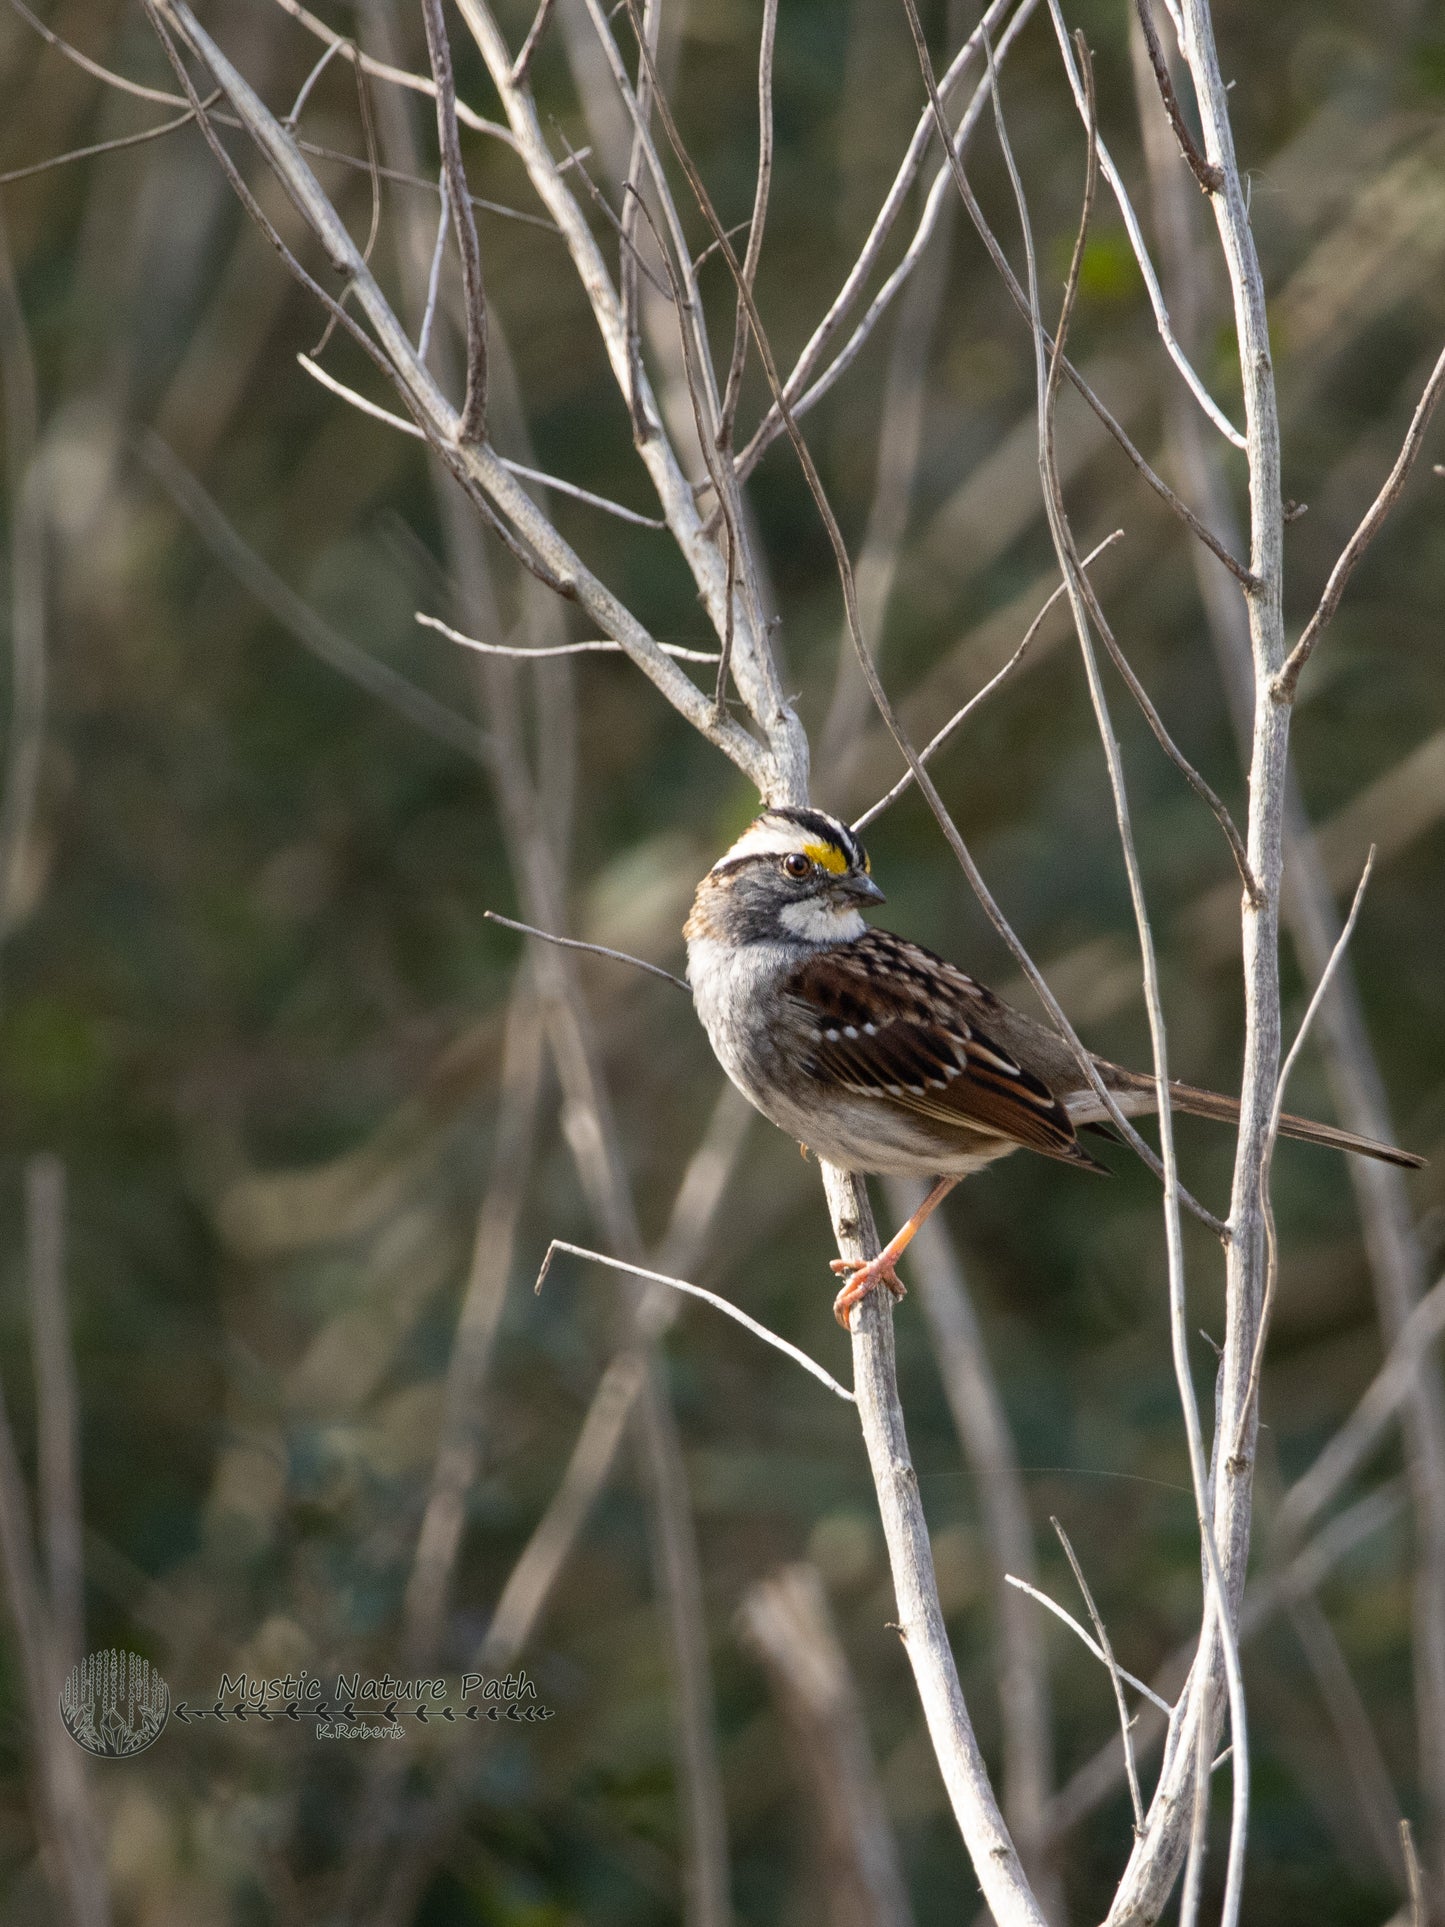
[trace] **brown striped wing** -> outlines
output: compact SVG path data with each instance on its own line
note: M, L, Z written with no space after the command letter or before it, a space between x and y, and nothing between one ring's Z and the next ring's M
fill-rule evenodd
M805 1071L822 1083L891 1104L944 1125L1004 1138L1047 1155L1093 1164L1079 1145L1067 1111L1043 1081L1025 1069L989 1034L988 1020L995 998L958 969L920 947L883 931L871 930L856 941L812 956L784 983L784 993L802 1023Z

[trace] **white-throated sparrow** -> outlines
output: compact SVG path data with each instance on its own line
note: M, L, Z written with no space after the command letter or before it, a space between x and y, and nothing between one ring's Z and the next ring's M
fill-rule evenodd
M868 1265L834 1261L834 1270L852 1272L834 1307L845 1329L852 1306L882 1281L902 1295L892 1266L925 1219L957 1181L1020 1146L1093 1171L1103 1169L1078 1142L1077 1131L1107 1116L1068 1044L1051 1028L1020 1013L951 964L918 945L866 924L860 910L884 901L862 846L846 825L816 809L773 808L760 815L700 882L684 932L694 1004L724 1071L758 1110L829 1163L854 1172L936 1179L921 1208ZM1424 1159L1339 1129L1285 1113L1280 1126L1284 1134L1414 1168ZM1156 1109L1155 1079L1095 1057L1098 1072L1126 1115ZM1228 1121L1238 1117L1237 1100L1175 1081L1170 1098L1180 1111Z

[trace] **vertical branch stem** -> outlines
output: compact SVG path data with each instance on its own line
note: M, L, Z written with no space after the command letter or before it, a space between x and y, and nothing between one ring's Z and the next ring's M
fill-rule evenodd
M460 147L455 83L441 0L421 0L429 58L436 89L437 125L444 174L461 261L466 319L466 389L457 431L461 441L480 441L486 434L487 396L487 319L479 240Z
M1248 1386L1261 1315L1266 1269L1265 1215L1261 1187L1280 1053L1278 920L1289 721L1288 708L1274 693L1273 680L1286 658L1282 609L1283 528L1278 415L1263 283L1238 167L1208 0L1183 0L1184 54L1194 83L1208 162L1222 173L1221 187L1210 196L1230 284L1244 393L1250 500L1250 580L1245 585L1254 676L1247 855L1258 893L1242 902L1245 1009L1245 1050L1226 1272L1226 1328L1220 1387L1219 1436L1240 1446L1216 1455L1213 1518L1227 1612L1237 1619L1248 1557L1257 1415L1249 1406ZM1130 1860L1109 1916L1110 1925L1156 1919L1186 1848L1189 1813L1183 1792L1192 1774L1194 1744L1178 1747L1160 1780L1143 1837ZM1221 1716L1221 1627L1214 1626L1201 1643L1191 1694L1211 1741ZM1240 1869L1232 1867L1224 1919L1237 1919Z

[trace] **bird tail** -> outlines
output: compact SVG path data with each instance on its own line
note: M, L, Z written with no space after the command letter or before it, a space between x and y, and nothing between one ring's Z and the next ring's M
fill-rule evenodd
M1420 1169L1428 1161L1421 1156L1358 1134L1284 1111L1279 1124L1281 1135L1372 1158L1408 1169ZM1108 1087L1114 1092L1126 1114L1152 1113L1157 1107L1155 1079L1099 1059L1098 1066ZM1183 1112L1228 1123L1239 1120L1239 1100L1179 1081L1170 1081L1171 1105ZM1069 1106L1076 1125L1095 1121L1088 1109ZM1091 1092L1085 1093L1089 1106L1102 1116L1102 1110Z

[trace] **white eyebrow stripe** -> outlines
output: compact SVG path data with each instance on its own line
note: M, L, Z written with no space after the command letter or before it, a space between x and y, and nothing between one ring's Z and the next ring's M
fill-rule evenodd
M748 857L769 855L780 856L803 850L818 839L799 827L780 824L767 824L762 826L752 825L712 867L716 870Z

